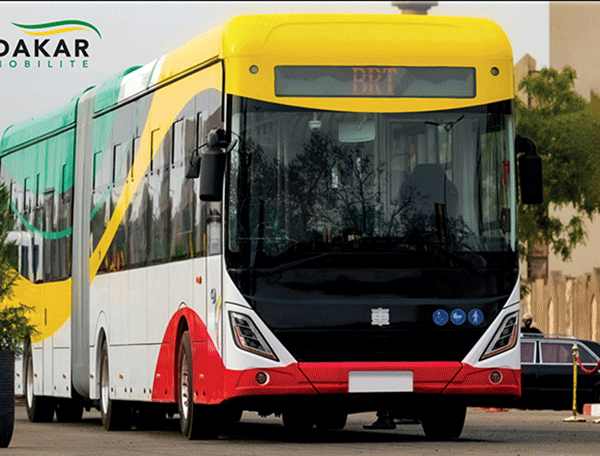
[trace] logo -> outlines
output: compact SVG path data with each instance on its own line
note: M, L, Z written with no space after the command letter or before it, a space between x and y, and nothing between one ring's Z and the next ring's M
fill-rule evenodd
M372 318L371 324L381 326L385 325L389 325L390 323L389 309L384 309L380 307L376 309L371 309L371 320Z
M102 34L95 26L88 22L80 20L63 20L59 21L37 24L22 24L14 22L11 23L28 37L12 41L0 37L0 71L4 68L88 68L88 59L90 55L90 41L85 37L85 33L92 34L102 40ZM72 32L78 32L71 36L61 36Z
M466 315L464 311L460 309L456 309L451 312L451 316L450 317L453 324L458 326L463 324L466 320Z
M434 312L433 316L433 320L436 325L440 326L444 326L449 321L449 317L447 312L443 309L439 309Z
M476 326L480 325L483 321L484 316L482 311L478 309L473 309L469 312L468 317L468 319L470 323Z
M25 25L12 22L14 26L21 28L24 33L35 36L45 36L74 31L81 31L92 30L97 33L98 37L101 39L102 37L98 29L88 22L77 20L67 20L61 21L40 24Z

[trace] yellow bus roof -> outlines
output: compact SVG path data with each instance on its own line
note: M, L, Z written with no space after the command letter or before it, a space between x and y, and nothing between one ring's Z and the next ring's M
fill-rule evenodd
M466 59L482 58L493 59L512 59L512 49L504 31L495 23L489 19L437 16L399 15L289 14L237 16L191 40L183 46L171 53L167 57L178 57L182 66L175 70L181 71L216 56L226 59L231 57L263 55L289 57L291 53L298 60L332 56L356 58L381 58L408 57L412 58L444 56Z
M182 47L167 55L161 73L160 80L165 80L210 60L221 59L225 60L227 91L232 94L282 102L271 93L272 79L248 80L247 69L254 64L260 64L269 73L275 65L357 65L473 67L477 69L478 99L443 101L401 101L402 108L411 111L438 108L443 109L487 103L513 98L513 58L511 46L504 31L490 19L407 15L275 14L238 16L191 40ZM286 104L313 106L313 101L287 99ZM500 69L501 77L491 79L488 74L493 66ZM333 107L351 109L349 103L331 101ZM394 109L389 101L381 103L391 105L383 110ZM367 101L365 105L374 105Z

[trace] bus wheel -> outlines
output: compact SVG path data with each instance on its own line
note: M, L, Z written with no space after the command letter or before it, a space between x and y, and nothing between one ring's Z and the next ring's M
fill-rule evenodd
M421 424L427 438L431 440L448 440L457 439L462 432L466 416L466 404L457 401L447 400L440 400L436 406L430 405L427 406L428 411L421 416Z
M191 440L204 439L202 440L215 439L218 437L220 425L222 418L219 414L221 407L214 405L194 404L193 363L190 334L186 330L182 335L182 339L180 344L178 358L179 385L178 392L178 404L181 430L184 436Z
M83 404L79 401L75 399L59 399L56 403L56 417L58 422L77 422L81 421L83 413Z
M107 431L122 430L127 430L131 428L132 424L132 416L131 409L126 402L112 400L110 397L110 386L109 367L108 350L106 341L104 341L102 346L100 372L100 408L103 426Z
M282 417L283 423L287 431L296 434L301 434L309 431L314 427L315 422L309 410L294 407L282 413Z
M223 418L225 423L236 423L240 422L243 414L243 410L239 408L232 407L228 407L223 410Z
M29 421L34 422L52 422L53 420L55 406L53 398L34 395L34 381L33 358L31 348L27 353L25 365L25 386L26 408Z
M347 420L348 414L342 411L325 411L320 413L316 419L316 428L323 430L340 430L344 428L346 424Z
M166 422L166 411L162 406L153 404L139 404L139 407L134 411L133 418L134 424L138 430L157 430L164 429Z

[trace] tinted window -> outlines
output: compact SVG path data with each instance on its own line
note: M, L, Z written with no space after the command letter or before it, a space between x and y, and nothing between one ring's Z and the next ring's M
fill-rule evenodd
M579 349L578 352L579 357L582 363L585 363L596 364L597 362L585 347L580 344L578 344Z
M533 363L534 361L534 349L535 345L536 344L532 343L523 342L521 345L521 362L524 363Z
M563 343L556 343L542 342L541 346L542 356L542 363L573 363L572 351L573 343L569 342Z

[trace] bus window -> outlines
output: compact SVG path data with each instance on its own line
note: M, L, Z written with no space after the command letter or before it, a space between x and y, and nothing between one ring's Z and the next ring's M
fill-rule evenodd
M188 128L188 122L184 119L173 123L173 147L172 151L173 161L171 172L170 181L172 204L172 220L171 259L180 259L191 258L194 250L193 221L193 206L195 202L194 180L185 178L186 149ZM192 133L195 129L194 122L189 122ZM190 150L194 144L189 144Z
M124 143L115 145L113 150L114 156L113 162L112 177L112 181L116 183L118 181L122 180L126 174L128 170L126 158L127 158L125 153L126 151Z
M149 173L147 171L142 178L132 199L128 213L128 267L134 268L143 266L147 264L148 256L148 222L149 218L148 214L149 196L148 177ZM133 144L133 154L134 158L142 158L143 155L149 156L149 149L140 150L140 137L134 139Z
M152 137L152 150L154 154L152 161L152 172L148 179L150 203L149 226L150 224L149 237L149 260L151 264L167 262L170 257L170 227L171 223L170 194L169 178L170 164L170 136L169 131L159 144L159 130L154 130Z
M111 218L114 213L124 187L126 176L129 170L127 157L128 158L127 144L122 143L114 146L113 177L111 192L111 210L110 212ZM127 232L127 217L122 217L113 239L107 255L109 272L122 270L126 268L127 262L126 254Z
M25 245L21 245L21 258L20 271L21 275L27 279L30 279L29 262L29 246Z
M133 139L132 143L132 147L130 148L128 161L131 167L131 177L132 181L135 178L133 168L134 163L136 154L139 150L140 142L140 137L138 136Z
M54 277L52 260L57 258L55 250L55 244L52 239L44 239L43 255L44 263L43 267L44 281L45 282L53 281ZM44 223L45 231L54 231L54 189L49 189L44 192Z

